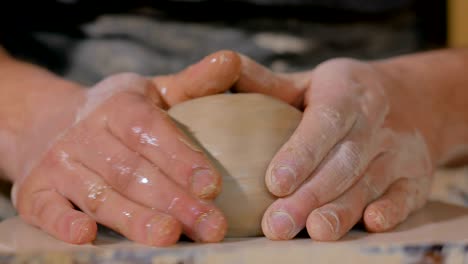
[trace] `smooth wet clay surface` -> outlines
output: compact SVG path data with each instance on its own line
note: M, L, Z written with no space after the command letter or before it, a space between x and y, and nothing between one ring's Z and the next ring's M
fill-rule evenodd
M270 161L278 150L289 138L299 123L303 113L290 105L268 96L257 94L220 94L188 101L171 108L168 113L192 139L199 143L222 174L222 191L214 202L223 212L226 216L228 221L228 228L227 237L242 237L262 235L261 224L261 219L266 208L274 201L274 197L268 192L265 183L265 174Z

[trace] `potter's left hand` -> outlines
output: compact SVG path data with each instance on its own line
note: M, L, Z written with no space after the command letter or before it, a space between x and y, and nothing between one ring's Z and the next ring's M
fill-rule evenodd
M241 76L235 88L241 92L257 92L271 95L304 110L303 119L295 132L274 157L266 173L266 184L271 193L279 197L266 211L261 225L267 238L278 240L291 239L306 226L310 237L317 240L337 240L347 233L362 218L367 229L374 232L387 231L406 219L410 213L424 205L428 196L432 179L433 163L430 153L430 145L424 133L414 125L414 119L423 119L420 101L413 98L395 82L391 82L374 64L348 59L335 59L324 62L312 71L292 74L275 74L243 56Z

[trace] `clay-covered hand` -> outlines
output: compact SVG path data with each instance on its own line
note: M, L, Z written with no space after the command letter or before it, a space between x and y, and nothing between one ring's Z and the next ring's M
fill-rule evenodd
M271 193L279 197L265 212L262 222L262 229L267 237L273 239L291 239L306 226L310 237L317 240L338 240L362 219L367 229L374 232L388 231L407 218L410 213L424 205L428 196L432 179L433 163L425 132L413 122L417 112L421 113L421 105L411 102L411 95L386 77L375 64L349 59L335 59L324 62L311 71L291 74L274 74L246 57L242 57L242 73L236 85L237 91L266 93L279 98L303 110L303 118L295 132L276 154L271 163L266 174L266 184Z
M220 177L202 152L191 144L189 139L179 131L164 110L171 105L193 98L226 91L239 75L240 60L234 53L222 51L207 57L197 64L175 75L147 78L134 74L121 74L109 77L89 89L85 89L76 95L83 97L68 128L57 135L43 135L53 138L40 157L30 157L25 166L33 168L14 183L13 199L21 217L30 223L41 228L55 237L70 243L86 243L95 239L98 223L115 230L132 240L149 245L170 245L177 241L182 232L198 242L214 242L222 239L226 230L226 221L223 215L209 200L214 198L220 190ZM42 120L51 126L64 120Z

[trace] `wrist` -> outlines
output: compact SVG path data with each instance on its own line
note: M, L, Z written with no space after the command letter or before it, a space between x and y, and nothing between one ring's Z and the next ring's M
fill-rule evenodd
M10 180L15 181L27 173L47 149L53 140L63 131L73 124L76 112L84 100L84 89L80 85L63 79L47 71L36 66L6 58L0 60L0 70L5 77L0 82L0 97L2 97L0 107L0 166Z
M467 85L468 79L466 72L468 68L468 50L442 50L398 57L372 63L378 71L384 81L384 85L391 101L393 118L397 119L405 128L415 129L421 133L426 141L434 165L444 165L458 159L462 158L468 154L468 113L465 103L468 93Z
M390 59L371 63L377 71L382 86L388 99L390 108L386 123L391 129L399 132L410 133L418 133L424 140L427 146L431 163L435 165L439 162L441 148L439 140L443 121L443 113L433 99L437 97L432 94L431 88L420 83L418 77L413 75L415 70L407 67L409 66L396 59Z

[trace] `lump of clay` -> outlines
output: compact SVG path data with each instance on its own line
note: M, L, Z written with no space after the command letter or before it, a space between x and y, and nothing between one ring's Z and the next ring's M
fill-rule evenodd
M268 191L265 184L265 176L268 165L275 154L291 135L299 123L302 115L300 111L285 103L268 96L257 94L221 94L188 101L175 106L169 110L169 114L189 136L201 145L222 175L222 191L214 202L226 215L228 223L227 237L254 236L262 235L261 222L263 214L267 208L275 199Z

